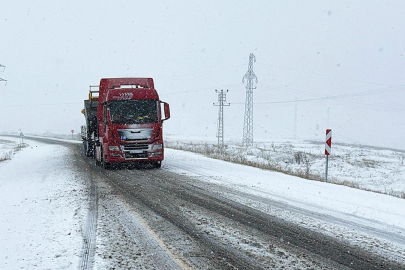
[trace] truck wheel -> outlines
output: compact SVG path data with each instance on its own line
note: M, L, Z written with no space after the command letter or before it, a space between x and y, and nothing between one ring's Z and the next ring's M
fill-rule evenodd
M85 155L88 156L87 154L88 152L88 144L87 140L83 140L83 150Z
M107 170L111 168L110 167L109 163L105 162L103 158L102 165L103 169Z
M86 155L87 157L91 157L92 156L91 153L90 143L87 141L86 146Z
M103 169L108 170L110 168L110 164L109 163L105 161L105 155L104 157L103 152L101 152L102 159L101 164L103 168Z
M154 162L154 167L157 168L161 168L161 163L162 165L161 161L158 161Z
M94 155L95 161L96 166L98 166L102 165L102 160L100 161L97 160L97 158L96 154ZM101 154L101 160L103 156L103 155L102 151Z

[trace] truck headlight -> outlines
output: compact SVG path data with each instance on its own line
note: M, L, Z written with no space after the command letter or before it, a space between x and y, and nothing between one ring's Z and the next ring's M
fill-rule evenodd
M163 148L163 144L155 144L152 146L152 150L158 150Z
M111 145L110 147L109 145L109 150L112 151L120 151L119 147L117 146Z

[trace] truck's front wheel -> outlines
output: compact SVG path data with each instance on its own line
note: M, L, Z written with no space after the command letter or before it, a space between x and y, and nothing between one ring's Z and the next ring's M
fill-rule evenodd
M95 162L96 166L100 166L102 163L103 154L102 153L102 147L100 147L100 153L101 151L100 160L99 162L97 158L98 156L98 149L99 145L96 141L96 143L93 147L93 155L95 159Z
M157 162L153 162L155 163L153 164L155 168L161 168L161 166L162 162L160 161L155 161Z
M104 169L108 170L110 167L110 165L107 161L106 163L106 159L103 153L103 151L101 151L101 164L103 168Z

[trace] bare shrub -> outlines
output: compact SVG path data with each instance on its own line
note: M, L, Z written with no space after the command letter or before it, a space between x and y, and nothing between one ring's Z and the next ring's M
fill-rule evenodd
M311 164L310 160L306 155L305 158L305 174L307 179L310 176L311 172L310 167L311 169Z
M271 155L270 152L264 149L260 149L260 154L259 152L258 157L262 158L268 161L272 160L271 159Z
M238 152L235 157L236 161L239 163L247 165L247 161L246 156L243 151L238 151Z
M17 144L14 148L15 153L16 151L20 151L22 149L27 147L29 145L25 143L19 143L21 144Z
M295 153L294 152L294 157L295 161L297 164L301 164L302 161L303 163L304 155L306 154L300 151L299 151Z
M12 154L13 156L13 151L9 151L5 153L4 152L3 157L0 158L0 162L8 160L11 160Z
M374 168L375 168L378 163L377 161L368 159L363 159L362 161L365 167Z
M333 181L333 183L346 186L353 188L360 189L360 185L354 182L345 180L343 181Z
M206 143L203 148L204 154L208 155L212 155L210 154L214 153L213 147L210 146Z

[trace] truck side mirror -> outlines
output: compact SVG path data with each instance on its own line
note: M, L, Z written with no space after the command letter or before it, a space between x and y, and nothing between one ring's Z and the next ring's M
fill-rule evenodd
M161 120L164 121L170 118L170 111L169 104L165 102L161 102L164 104L164 110L165 118Z

